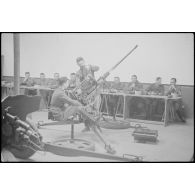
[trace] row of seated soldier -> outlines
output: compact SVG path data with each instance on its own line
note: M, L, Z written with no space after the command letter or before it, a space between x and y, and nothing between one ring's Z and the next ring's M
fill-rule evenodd
M103 88L107 88L110 92L118 93L116 92L130 93L128 94L149 95L167 96L169 97L173 96L177 96L181 97L181 89L176 83L176 78L171 78L169 88L165 93L164 85L160 82L162 82L162 77L157 77L154 83L150 85L144 90L143 88L143 84L139 82L136 75L131 75L131 81L124 87L123 83L121 83L119 77L114 77L114 81L110 85L106 82ZM132 97L128 103L129 112L129 116L132 118L138 115L142 114L144 117L144 119L151 120L155 120L154 116L156 112L163 113L164 102L160 99L150 98ZM26 71L25 77L21 85L33 86L36 85L44 86L48 86L52 89L58 88L58 81L60 77L59 73L54 73L54 78L50 81L47 80L44 73L40 73L40 79L36 82L30 77L30 73ZM109 115L113 116L114 121L115 119L117 108L117 104L119 100L119 96L115 96L109 95L108 98L108 107ZM182 100L179 101L173 101L171 106L173 107L179 119L183 122L185 122ZM49 107L53 91L39 90L39 92L42 97L44 103L46 107ZM75 88L79 82L76 73L70 73L70 79L68 79L67 90L71 90ZM37 90L35 89L25 89L25 95L37 95ZM122 109L120 104L119 110Z
M54 73L54 75L53 79L48 80L45 75L44 73L40 73L40 77L39 79L35 81L36 80L31 77L30 76L30 72L26 72L25 74L25 78L24 79L21 83L22 86L32 87L36 85L44 87L48 87L55 90L59 86L59 82L60 74L58 73ZM42 89L39 90L39 95L41 95L44 103L44 106L42 107L48 107L50 103L52 94L53 94L53 91L46 90ZM68 79L68 83L67 90L70 90L76 87L78 82L76 78L76 73L71 73L70 75L70 79ZM24 91L24 94L27 95L37 95L37 90L35 89L26 88Z
M150 120L156 120L155 117L155 113L159 112L162 116L164 109L164 102L162 99L158 98L147 98L139 97L139 95L167 96L170 97L180 97L182 96L181 91L181 87L176 84L177 82L176 78L171 78L170 80L170 84L167 91L165 91L164 86L162 83L162 79L161 77L157 77L154 83L149 85L146 89L143 88L143 84L139 82L136 75L132 75L131 78L131 82L129 82L124 88L124 84L120 82L120 78L118 77L114 77L114 81L110 84L112 85L107 84L103 85L107 92L108 91L112 93L118 93L122 92L123 93L134 94L138 95L135 97L131 97L131 98L128 103L129 113L129 118L133 118L141 114L143 115L143 119ZM120 105L119 110L118 107L119 96L113 95L109 95L108 98L108 109L109 115L113 116L114 121L115 119L116 113L117 111L122 109L123 105ZM173 108L177 116L180 121L185 122L184 105L183 107L182 101L180 98L179 101L172 101L170 106Z

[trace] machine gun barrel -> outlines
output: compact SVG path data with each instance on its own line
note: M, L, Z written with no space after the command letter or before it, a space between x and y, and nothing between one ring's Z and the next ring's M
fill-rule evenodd
M96 81L100 81L101 79L105 80L109 75L111 71L112 71L123 61L138 47L138 45L137 45L130 51L118 62L108 71Z
M16 126L20 126L26 130L29 130L30 129L30 125L29 125L25 122L21 120L16 116L14 116L8 113L6 113L6 116L11 123L14 123L18 125Z

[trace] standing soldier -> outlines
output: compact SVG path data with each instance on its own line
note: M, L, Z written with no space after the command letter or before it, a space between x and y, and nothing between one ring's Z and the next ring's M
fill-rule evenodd
M99 70L99 67L98 66L86 65L84 58L80 57L79 56L76 60L77 64L78 65L80 69L77 71L76 76L78 80L79 84L80 83L84 80L86 79L87 80L90 82L90 81L95 82L92 80L95 80L95 76L94 73ZM96 110L100 110L99 109L101 101L101 99L100 95L97 95L95 98L93 106ZM83 132L88 131L89 131L89 129L87 125L86 127L83 131Z
M78 57L76 60L77 64L78 65L80 69L79 70L76 74L80 81L81 82L89 75L93 77L94 78L95 78L94 73L95 72L99 70L99 67L97 66L87 65L86 66L85 61L82 57Z

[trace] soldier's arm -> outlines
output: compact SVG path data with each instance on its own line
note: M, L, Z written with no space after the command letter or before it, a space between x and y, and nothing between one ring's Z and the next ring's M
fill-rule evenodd
M146 92L150 92L152 89L152 85L150 84L145 90Z
M76 100L71 99L71 98L64 93L60 95L59 99L60 99L65 103L63 104L67 103L70 104L74 106L81 106L82 104Z
M27 80L26 76L21 83L21 85L27 85L28 78Z
M165 95L171 95L171 87L169 87L169 88Z
M180 85L179 87L178 85L177 92L178 96L182 96L181 89Z

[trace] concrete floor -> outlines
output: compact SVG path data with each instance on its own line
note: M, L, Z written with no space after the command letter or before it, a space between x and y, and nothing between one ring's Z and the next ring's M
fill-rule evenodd
M188 161L192 158L194 151L194 119L188 119L186 124L180 123L175 124L171 124L166 127L160 125L144 124L142 122L142 125L154 130L158 130L158 140L159 140L157 144L143 143L138 143L134 142L133 136L131 135L134 129L131 128L123 130L113 130L103 129L103 133L105 137L109 142L113 146L117 152L116 155L122 156L124 154L131 154L136 155L143 156L144 161ZM97 162L108 161L108 160L99 159L95 158L81 157L66 157L53 154L49 152L36 152L30 159L30 161L60 161L64 162L83 161L93 161ZM45 129L40 129L40 133L41 133L43 137L43 142L52 141L64 138L70 137L70 124L65 126L48 126L43 128ZM103 145L93 132L89 132L83 133L80 131L84 128L83 124L75 125L75 138L85 139L91 141L95 143L95 147L97 152L105 153L104 147ZM43 120L44 122L48 121L46 112L36 112L32 114L32 119L35 121ZM131 125L138 124L132 122Z

